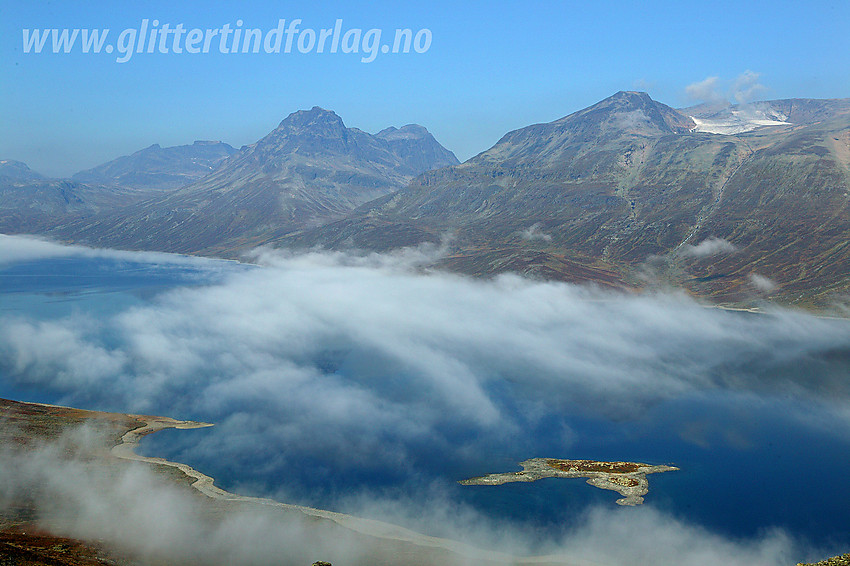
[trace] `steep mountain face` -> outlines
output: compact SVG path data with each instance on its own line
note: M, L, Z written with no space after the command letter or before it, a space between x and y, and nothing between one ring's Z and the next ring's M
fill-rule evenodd
M735 245L734 252L717 256L689 258L688 269L694 275L693 288L704 293L722 296L756 290L792 298L830 300L830 296L846 292L850 285L850 117L846 114L768 137L755 132L741 137L753 149L727 182L718 202L706 212L693 229L689 242L700 242L712 236L722 238ZM760 285L764 276L771 281Z
M674 186L680 189L678 197L708 200L709 196L689 194L705 180L706 170L723 147L721 141L706 152L700 147L705 137L684 136L695 123L671 108L652 100L645 93L621 92L595 105L550 123L533 125L506 134L494 147L460 165L426 173L397 194L371 203L361 211L369 223L410 221L426 234L452 229L460 241L476 246L487 246L489 242L509 243L523 246L526 241L543 241L569 247L594 241L587 251L595 256L611 255L603 252L608 240L594 234L600 227L634 217L639 207L660 217L677 208L675 202L655 203L629 197L632 188L647 193L663 192ZM546 231L546 237L524 238L524 231L534 225ZM354 229L343 231L344 238L369 236ZM321 241L325 234L304 234L303 239ZM720 167L733 166L721 157ZM335 227L328 226L324 233L330 233ZM699 167L692 166L692 161L701 162ZM732 153L728 147L724 156Z
M326 209L332 212L341 212L403 186L414 176L428 170L458 163L454 155L446 150L421 126L405 126L417 134L408 138L400 136L389 142L386 136L369 134L355 128L346 128L340 116L315 106L312 110L293 113L268 135L248 148L215 174L183 192L188 193L206 189L216 192L238 192L256 182L279 185L283 198L301 201L318 212ZM423 146L439 146L440 154L421 155L416 151Z
M292 231L322 224L345 214L365 202L400 189L416 175L429 168L456 164L458 160L420 126L405 126L396 137L386 130L380 135L371 135L355 128L346 128L340 116L315 106L312 110L293 113L263 139L234 155L208 176L190 185L94 222L80 222L60 227L56 232L60 236L97 245L139 249L154 249L178 252L220 254L275 240ZM424 157L416 148L430 148Z
M325 245L388 249L398 240L407 245L453 234L454 252L443 264L457 270L481 275L509 269L569 280L594 280L611 284L642 285L648 276L683 285L699 293L731 301L769 294L790 299L819 297L848 288L850 257L850 126L849 101L773 101L766 108L784 113L784 122L727 136L695 131L696 124L688 115L656 102L643 93L621 92L591 107L550 123L531 126L507 134L491 149L458 166L425 173L400 192L366 204L345 220L286 238L286 245Z
M387 142L392 152L398 156L414 171L422 172L458 164L458 160L453 153L438 143L425 127L414 124L408 124L401 128L389 127L379 132L374 136Z
M196 141L191 145L187 145L162 148L158 143L127 156L123 156L94 168L77 173L71 179L77 182L98 185L107 185L142 189L161 190L173 189L190 183L209 174L237 150L225 143L214 141Z

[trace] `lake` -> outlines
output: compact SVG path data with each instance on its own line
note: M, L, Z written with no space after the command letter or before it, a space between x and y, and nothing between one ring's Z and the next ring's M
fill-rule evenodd
M250 495L270 495L293 503L369 514L361 499L414 501L426 506L436 498L443 505L463 507L498 521L533 529L541 539L554 538L578 524L587 508L601 506L623 515L636 512L631 508L615 508L616 493L593 488L580 479L552 479L494 487L457 485L458 480L483 474L518 470L517 462L534 457L635 461L679 466L680 471L651 475L646 505L725 536L750 539L776 527L819 547L845 552L850 545L850 514L846 483L850 460L850 438L846 422L839 419L845 401L850 345L839 340L820 351L777 351L776 360L751 357L722 367L724 386L689 387L618 410L589 401L586 392L565 388L565 397L555 401L535 395L518 378L489 380L482 388L510 430L498 430L497 423L475 423L473 417L432 416L426 430L401 432L396 424L375 424L363 432L333 415L314 418L316 445L303 430L294 430L301 417L289 413L310 405L241 396L242 385L227 389L241 370L224 354L214 367L224 376L206 390L209 373L197 374L171 386L165 369L133 361L144 336L127 337L100 327L81 333L75 353L91 348L120 358L122 371L159 393L145 397L145 412L215 422L219 427L185 431L167 430L145 439L142 452L185 462L216 478L221 487ZM145 313L166 320L176 293L212 288L262 268L221 261L191 259L163 263L122 258L76 256L0 264L0 326L24 321L27 329L42 328L41 323L112 320L126 321ZM323 350L306 362L288 351L267 348L251 355L270 359L265 367L293 364L311 368L311 387L327 378L315 399L335 398L341 387L353 387L353 396L369 392L382 405L415 406L405 391L405 383L418 379L402 367L390 378L360 358L373 360L375 353L349 344ZM20 366L8 347L0 352L0 396L26 401L80 403L82 408L131 412L105 378L90 383L49 380L36 365ZM714 313L733 325L762 315ZM268 398L299 395L303 389L264 389ZM189 403L198 387L204 396L221 392L214 402ZM45 367L71 372L61 359ZM689 366L688 351L671 363ZM255 331L266 323L249 319L244 322ZM429 528L433 534L446 535L437 523ZM419 427L413 418L404 426ZM375 517L386 518L377 507ZM380 377L382 385L369 385Z

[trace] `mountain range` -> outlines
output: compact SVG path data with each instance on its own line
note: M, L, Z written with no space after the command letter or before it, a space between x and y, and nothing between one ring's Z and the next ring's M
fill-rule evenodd
M0 233L43 233L72 218L90 217L107 210L111 210L126 203L132 192L124 194L111 188L94 188L69 179L51 179L31 170L25 163L12 160L0 160Z
M13 161L0 166L0 209L26 208L20 188L31 185L63 202L50 225L50 206L39 222L18 218L12 231L48 233L65 240L93 245L235 257L247 248L259 245L385 250L426 242L447 242L447 255L437 262L441 267L478 276L514 270L530 276L629 288L671 284L721 302L740 303L768 297L787 302L823 304L848 291L850 256L850 99L787 99L732 106L699 106L678 110L651 99L646 93L624 91L560 119L508 132L491 148L461 164L421 126L390 127L373 135L344 125L340 116L320 108L293 113L263 139L238 151L223 144L203 143L162 150L156 146L74 176L71 181L44 180ZM33 192L33 203L47 198Z
M195 180L207 174L236 150L226 143L197 141L193 145L163 148L156 144L128 156L124 156L89 170L79 172L68 179L51 179L31 170L26 164L12 160L0 160L0 231L7 233L30 232L44 232L73 219L90 218L135 204L152 196Z
M84 218L59 226L55 234L97 246L117 246L133 249L155 249L172 252L228 255L253 246L270 243L288 233L340 218L365 202L400 189L424 170L458 164L454 154L442 147L424 127L412 125L384 130L374 135L346 126L335 112L316 107L291 114L266 136L229 157L218 168L197 181L94 219Z
M173 189L190 183L207 175L238 150L227 144L217 141L196 141L191 145L162 148L158 143L127 156L123 156L94 168L82 171L73 175L72 180L87 184L128 187L143 189L164 190Z
M703 123L766 108L782 116L780 123L725 135L700 131L697 118L654 101L646 93L620 92L588 108L549 123L533 125L508 133L488 150L462 164L422 174L403 190L365 205L341 221L286 238L286 245L353 246L380 249L395 247L384 235L403 233L405 244L437 240L444 234L452 234L453 252L441 262L447 268L477 275L513 270L543 277L637 288L652 283L682 285L695 293L733 302L767 295L788 300L823 301L847 289L850 250L850 100L780 100L704 114Z
M35 173L25 176L26 165L9 166L9 180L5 182L0 168L0 210L6 210L0 229L7 233L39 232L91 245L225 256L251 246L268 242L291 231L338 218L371 199L398 190L423 171L459 163L454 154L441 146L425 128L415 124L387 128L374 135L346 126L336 113L316 107L293 113L263 139L238 151L221 142L196 142L191 145L167 148L155 145L74 175L70 180L46 180Z

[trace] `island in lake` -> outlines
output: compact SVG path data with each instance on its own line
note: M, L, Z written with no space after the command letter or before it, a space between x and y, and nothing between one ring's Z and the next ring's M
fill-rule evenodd
M570 460L546 458L535 458L521 462L522 471L487 475L460 481L461 485L500 485L512 482L529 482L551 477L570 478L588 478L587 483L599 488L617 491L624 497L615 502L620 505L641 505L644 500L643 496L648 493L649 484L646 477L648 474L679 470L675 467L666 465L653 465L629 462L603 462L591 460Z

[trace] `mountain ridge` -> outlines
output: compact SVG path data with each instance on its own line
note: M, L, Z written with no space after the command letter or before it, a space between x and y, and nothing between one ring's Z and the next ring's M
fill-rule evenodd
M850 288L846 267L850 261L840 238L850 239L850 227L844 193L850 191L850 99L806 102L806 124L770 125L730 135L694 131L694 121L682 112L656 102L644 94L623 91L587 108L548 123L533 125L507 133L494 146L462 164L422 174L401 191L366 204L344 220L285 238L281 245L393 249L385 234L403 234L406 245L438 241L444 233L452 233L454 246L444 264L464 273L485 275L516 268L529 275L568 280L587 280L627 287L647 286L647 276L720 301L750 301L768 297L784 300L828 300L828 295ZM709 256L687 255L690 248L712 238L724 240L734 252ZM769 292L752 283L757 277L777 280ZM790 228L787 210L804 211L804 216ZM819 240L794 233L827 235ZM768 249L770 242L780 243L780 251ZM833 268L813 265L828 259Z
M173 189L190 183L208 174L237 151L228 144L218 141L203 141L199 140L189 145L174 146L163 148L158 142L129 155L119 157L90 169L81 171L72 175L71 180L87 184L126 187L156 191Z
M66 222L48 232L63 239L96 245L234 257L256 245L378 250L450 240L440 267L482 277L513 270L529 276L631 288L670 284L719 302L746 303L766 298L797 303L825 302L850 291L850 133L850 99L795 99L677 110L636 91L620 91L600 102L547 123L530 125L507 133L491 147L461 164L421 126L388 127L374 134L347 127L337 114L319 107L292 113L265 137L241 149L210 174L193 183L117 211ZM698 121L731 120L730 115L746 127L739 131L701 132Z
M190 253L218 254L268 242L290 232L338 218L365 202L398 189L423 170L423 166L434 167L457 163L455 156L439 144L425 128L417 127L415 139L387 140L348 126L333 112L316 106L311 109L294 112L281 121L277 127L255 143L245 146L208 175L192 183L138 204L134 210L124 210L90 221L73 222L56 228L58 236L89 244ZM430 159L423 159L422 147L431 148ZM415 144L420 150L401 151Z

